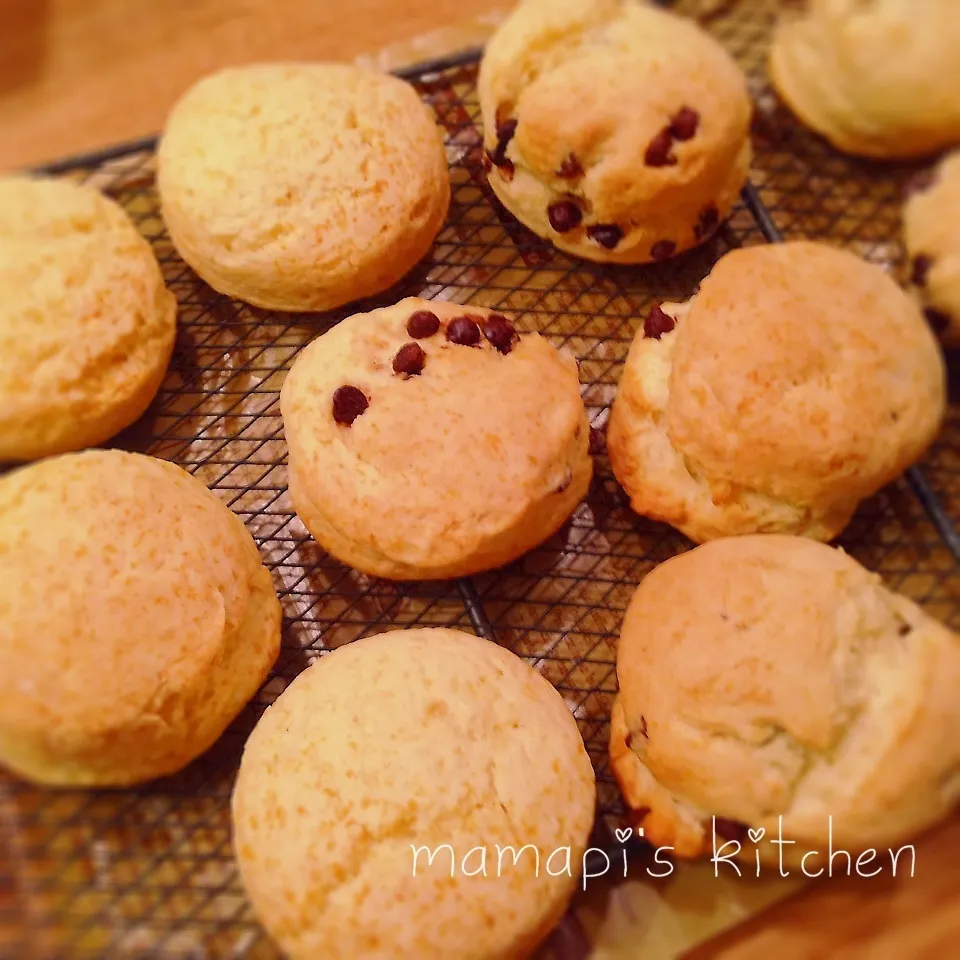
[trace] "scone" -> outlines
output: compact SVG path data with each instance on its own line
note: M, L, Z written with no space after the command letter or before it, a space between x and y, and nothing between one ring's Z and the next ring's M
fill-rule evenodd
M960 141L960 21L955 0L808 0L804 14L785 13L774 36L769 63L771 77L778 92L803 123L827 138L837 148L848 153L875 158L907 158L931 154Z
M176 334L176 300L166 288L152 249L117 203L90 187L61 180L0 177L0 461L25 461L103 443L141 417L157 393L169 363Z
M903 212L904 241L910 264L910 281L912 289L924 309L928 321L946 345L960 347L960 151L955 151L943 159L933 173L929 183L912 191L905 204Z
M530 956L563 914L574 890L594 817L595 776L572 714L550 683L513 654L490 642L448 629L417 629L368 637L339 648L301 673L262 717L246 744L232 801L234 843L242 880L257 916L290 960L519 960Z
M311 343L297 358L282 387L280 403L289 454L289 490L296 511L316 540L333 556L364 572L392 579L443 579L495 568L513 560L553 535L582 499L590 483L589 426L580 393L577 364L538 334L519 335L508 318L483 308L409 298L392 306L349 317Z
M751 157L749 130L751 108L745 78L730 56L693 22L633 0L523 0L488 42L478 81L489 184L507 209L532 230L561 249L597 262L636 263L668 259L708 239L728 215L745 181Z
M815 849L825 855L830 829L833 847L855 851L899 845L945 816L960 797L960 742L955 735L960 718L960 639L841 551L804 538L775 535L722 539L666 561L645 577L631 600L621 630L617 659L620 692L612 716L610 760L629 808L654 846L673 846L680 858L710 854L730 839L748 844L747 827L776 839L781 815L785 863ZM760 856L777 862L778 849L764 841Z
M397 282L426 254L440 228L449 203L450 187L444 147L435 121L412 87L399 79L344 64L275 63L229 68L201 80L181 98L170 114L157 154L157 179L164 219L178 254L215 290L263 308L287 311L322 311L380 292Z
M671 524L695 541L753 533L791 533L829 541L846 526L858 504L898 476L925 451L937 433L945 409L945 367L937 342L917 307L887 274L850 253L809 241L736 249L720 259L690 302L654 307L633 341L619 383L606 437L611 465L637 513Z
M280 608L271 579L244 524L196 479L174 464L121 451L89 451L48 459L12 472L0 481L0 763L28 780L53 786L98 787L131 785L175 772L210 747L259 687L279 652Z

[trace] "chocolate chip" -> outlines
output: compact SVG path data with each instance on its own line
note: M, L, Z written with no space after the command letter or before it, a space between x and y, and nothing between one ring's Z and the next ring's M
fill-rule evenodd
M497 145L491 157L493 164L499 166L503 165L505 162L509 162L506 157L506 150L515 133L518 121L515 118L498 123L496 130L497 136Z
M515 168L513 163L510 159L505 159L497 165L498 170L502 178L508 182L513 180L515 172Z
M719 222L719 212L716 206L711 204L704 208L699 215L698 221L694 228L694 235L696 240L700 241L706 238L717 226Z
M933 167L918 172L908 179L903 186L903 195L908 198L913 195L924 192L932 186L936 179L936 171Z
M624 740L625 745L628 750L632 749L632 735L628 732L625 737Z
M675 326L675 320L661 309L659 305L654 305L644 323L644 338L651 338L659 340L663 334L671 332Z
M650 251L650 254L653 260L661 261L669 258L674 252L676 248L675 242L668 240L660 240L653 244Z
M430 311L424 310L413 312L407 322L406 329L409 335L415 339L423 339L433 336L439 329L440 325L440 321L436 314Z
M591 427L589 433L588 453L592 456L601 454L605 448L605 442L603 434L598 428Z
M419 344L410 342L406 344L398 351L393 360L393 369L395 373L413 376L420 374L424 368L426 356Z
M614 224L597 224L587 228L587 235L602 246L608 249L613 249L617 246L623 235L621 228Z
M700 117L698 112L685 106L672 118L668 129L669 133L675 140L682 141L690 140L695 135L698 128Z
M948 328L951 324L951 318L949 314L934 308L927 308L924 312L926 318L932 329L937 332L942 332Z
M447 325L446 336L447 340L457 345L476 346L480 341L481 335L479 326L474 320L467 316L462 316L454 319Z
M931 256L924 254L918 254L912 260L912 270L910 282L917 286L924 286L927 281L929 272L934 262Z
M505 355L510 352L517 337L517 331L507 318L500 314L492 314L483 321L482 330L485 337L499 352Z
M645 740L649 741L648 730L647 723L643 715L641 715L641 723L640 730L641 734Z
M552 228L559 233L565 233L579 226L582 220L582 212L575 202L568 200L551 203L547 209L548 219Z
M652 167L659 167L677 164L677 158L672 153L673 140L669 129L665 128L653 138L647 148L645 155L645 165Z
M905 621L900 621L898 628L898 635L902 637L907 635L912 632L912 626Z
M714 820L714 828L716 835L726 841L732 841L741 842L745 839L747 832L747 825L733 820L717 817Z
M577 157L571 152L562 162L556 172L557 176L564 179L575 179L583 175L583 169Z
M349 426L366 410L369 404L367 397L359 388L351 385L346 385L338 388L333 395L332 406L333 418L337 423Z
M569 488L573 477L571 469L567 466L564 477L560 484L555 488L554 492L558 494L565 492Z

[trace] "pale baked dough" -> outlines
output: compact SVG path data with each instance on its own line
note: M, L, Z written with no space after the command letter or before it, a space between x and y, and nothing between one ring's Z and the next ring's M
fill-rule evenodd
M668 258L709 238L729 213L746 178L751 156L749 133L751 109L745 78L728 53L693 22L633 0L523 0L488 42L478 81L489 182L499 199L523 224L561 249L598 262L635 263ZM664 133L675 123L677 136Z
M577 363L537 334L523 335L505 355L480 334L476 347L451 343L445 336L455 318L469 316L483 322L495 313L483 308L409 298L395 305L347 318L309 345L297 358L282 388L280 404L289 452L289 489L297 513L318 542L336 558L370 574L396 579L432 579L464 575L506 564L553 535L585 495L592 474L588 422L579 391ZM346 385L359 389L370 406L348 426L335 421L332 405L335 392ZM392 360L408 342L418 343L426 356L423 372L412 377L395 373ZM419 340L406 330L410 316L428 310L440 321L438 332Z
M612 766L628 803L653 845L671 845L682 858L712 853L712 816L777 835L777 816L783 816L783 837L795 841L784 858L815 849L825 852L831 816L834 847L859 850L899 845L947 815L960 796L960 745L954 733L960 720L960 639L843 552L804 538L773 535L721 539L664 562L644 578L629 605L621 630L616 662L620 691L613 713L610 747ZM761 855L777 861L778 849L764 842Z
M126 786L175 772L211 746L263 682L280 649L280 607L271 579L243 522L197 480L172 463L121 451L90 451L48 459L12 472L0 480L0 762L25 778L50 786Z
M232 803L235 848L243 882L257 916L291 960L419 960L444 956L464 960L518 960L528 957L566 911L594 818L595 776L572 714L548 681L507 650L473 636L446 629L418 629L367 637L338 649L301 673L263 716L246 744ZM452 879L450 853L439 851L431 867L423 851L414 877L413 847L437 848L447 843L457 856ZM535 852L528 848L516 860L505 850L498 872L498 848L531 844L541 852L538 877ZM569 847L574 877L564 875L562 850L546 870L549 855ZM475 847L486 847L487 875L464 875L480 868L482 853L463 859Z
M930 174L930 183L916 186L906 201L903 212L904 241L908 257L911 288L924 310L929 323L946 345L960 348L960 150L945 156Z
M118 204L92 188L63 180L0 177L0 461L24 461L101 444L138 419L153 400L168 366L176 334L176 300L166 287L151 248Z
M809 0L804 13L786 12L774 36L769 63L771 76L776 89L801 120L844 152L876 158L905 158L930 154L960 142L960 22L956 0Z
M938 344L917 307L887 274L850 253L807 241L736 249L720 259L688 304L664 304L663 311L675 318L675 328L656 337L637 331L622 373L607 432L607 445L612 467L637 513L672 524L695 541L747 533L792 533L829 541L845 527L858 504L895 478L924 453L938 431L945 409L945 368Z
M426 254L442 224L449 203L450 187L444 146L432 115L411 86L397 78L342 64L275 63L229 68L197 82L172 109L158 151L157 181L165 221L178 253L216 291L264 308L288 311L322 311L380 292L394 284Z

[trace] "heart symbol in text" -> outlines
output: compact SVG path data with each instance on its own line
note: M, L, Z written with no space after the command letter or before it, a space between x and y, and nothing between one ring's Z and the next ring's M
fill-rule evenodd
M757 829L750 828L747 832L750 841L755 844L760 842L765 834L765 828L755 828Z
M625 843L632 836L633 832L632 828L621 829L616 827L615 832L616 839L621 843Z

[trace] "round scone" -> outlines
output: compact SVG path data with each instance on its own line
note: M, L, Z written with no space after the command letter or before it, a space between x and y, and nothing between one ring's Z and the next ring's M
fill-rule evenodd
M392 579L439 579L465 575L507 564L554 534L585 495L592 475L588 421L580 395L577 363L538 334L519 336L508 319L487 309L409 298L392 306L349 317L311 343L297 358L282 387L280 404L289 452L289 490L296 511L316 540L333 556L364 572Z
M774 86L801 121L846 153L876 158L906 158L930 154L960 141L960 25L955 0L808 0L805 12L784 14L773 38L769 66Z
M532 230L561 249L595 261L637 263L666 259L708 239L729 213L746 178L751 156L749 133L751 107L744 75L723 48L693 22L634 0L523 0L497 31L486 48L478 82L489 184L507 209Z
M903 214L904 242L910 262L910 286L924 309L927 320L946 345L960 347L960 151L955 151L944 158L932 173L928 182L913 189L904 206Z
M153 400L166 371L176 335L176 299L166 288L152 249L117 203L90 187L61 180L13 176L0 178L0 461L24 461L101 444L137 420Z
M43 784L82 787L130 785L175 772L210 747L262 683L280 648L280 606L269 575L245 526L202 483L174 464L142 455L115 451L90 451L44 460L0 478L0 708L0 762L27 779Z
M781 815L784 859L795 862L814 849L825 855L830 831L834 849L860 850L898 845L945 816L960 796L960 743L955 734L960 718L960 638L839 550L804 538L773 535L721 539L664 562L644 578L630 603L621 630L616 662L620 691L612 715L610 760L628 806L654 846L673 846L681 858L710 854L730 839L742 842L750 855L747 828L776 840ZM777 861L778 848L764 841L761 856ZM825 864L825 856L808 863L812 872Z
M172 109L158 150L157 179L164 219L179 255L215 290L263 308L287 311L322 311L380 292L394 284L426 254L440 228L449 203L450 187L444 146L433 117L410 85L396 78L344 64L275 63L225 69L196 83Z
M234 843L242 880L257 916L290 960L422 960L433 956L457 960L520 960L531 955L565 911L576 884L594 817L595 775L571 712L551 684L516 656L493 643L448 629L416 629L369 637L341 647L300 674L265 713L246 744L232 801Z
M918 308L886 273L852 254L815 243L797 242L736 249L720 259L690 302L654 308L633 341L621 377L608 428L607 445L612 467L636 512L673 525L695 541L752 533L791 533L829 541L845 527L858 504L895 478L922 454L937 434L945 409L946 375L940 348Z

